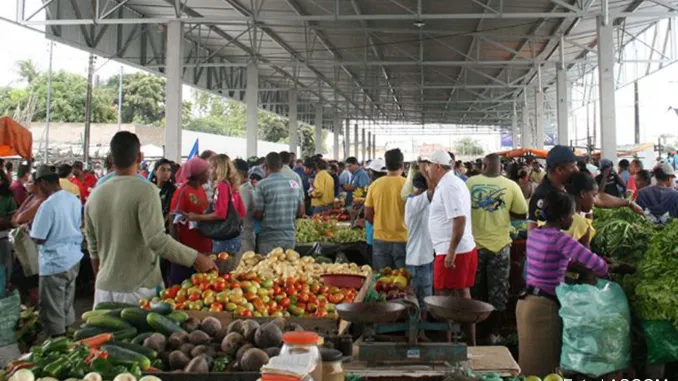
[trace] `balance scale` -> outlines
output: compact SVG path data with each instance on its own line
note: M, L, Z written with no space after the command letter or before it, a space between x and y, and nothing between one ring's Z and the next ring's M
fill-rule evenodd
M358 361L365 362L368 366L387 365L439 365L451 367L468 360L466 343L461 342L460 324L481 322L487 318L493 310L492 305L479 301L450 296L430 296L425 299L427 309L439 322L419 322L419 310L415 308L407 309L404 304L389 302L359 303L341 304L337 306L337 312L342 319L364 326L363 336L356 342L359 348ZM451 333L453 342L419 342L418 337L421 330ZM383 341L381 334L404 332L407 338L406 342ZM403 315L407 315L406 321L398 321Z

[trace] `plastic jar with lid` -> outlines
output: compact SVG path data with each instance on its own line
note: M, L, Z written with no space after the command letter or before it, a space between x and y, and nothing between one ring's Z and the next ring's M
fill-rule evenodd
M320 350L322 361L322 367L323 381L344 381L345 377L342 365L342 352L338 350L326 348L321 348Z
M295 332L288 332L283 335L283 346L280 352L280 356L295 354L310 354L314 365L310 374L314 381L322 381L322 360L318 346L319 337L316 333L307 331L297 331Z

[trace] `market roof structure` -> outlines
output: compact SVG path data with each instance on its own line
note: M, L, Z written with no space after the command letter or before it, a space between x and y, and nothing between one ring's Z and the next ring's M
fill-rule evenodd
M373 123L445 124L493 126L512 126L521 129L523 145L529 142L528 124L536 136L543 135L544 119L552 115L558 122L558 139L567 143L568 88L595 67L600 67L601 120L604 152L614 148L614 94L614 65L626 59L618 52L659 20L669 18L678 10L678 2L665 0L88 0L44 0L43 8L36 10L23 9L17 17L24 24L44 24L49 38L148 70L172 77L183 75L182 82L293 118L291 130L301 121L342 132L342 120L367 120ZM675 29L671 23L663 46L652 43L649 61L663 65L673 60L675 39ZM173 96L178 86L168 82L168 109L179 104ZM33 21L34 15L45 8L48 20ZM168 116L168 130L179 116ZM248 81L251 92L256 88L257 96L247 97ZM296 135L291 135L291 146L296 147ZM544 146L536 138L535 147Z

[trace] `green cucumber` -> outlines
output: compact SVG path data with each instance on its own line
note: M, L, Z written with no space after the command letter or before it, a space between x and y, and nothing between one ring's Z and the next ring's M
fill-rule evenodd
M151 312L147 317L147 321L152 328L156 331L166 336L170 336L172 333L177 332L184 331L179 325L172 320L164 316L157 313Z
M104 329L95 327L89 327L87 328L83 328L76 331L75 330L74 336L74 340L81 340L101 334L106 332Z
M125 329L119 330L112 332L112 333L114 340L119 341L130 339L134 338L137 334L138 333L136 328L133 327Z
M130 366L136 364L140 366L142 370L146 370L150 367L151 363L149 358L136 352L114 345L105 345L100 348L108 354L108 360L115 365L119 365Z
M170 314L173 310L173 306L169 304L164 302L159 302L157 303L151 303L151 312L154 312L162 315L166 315Z
M102 315L92 317L87 320L87 325L100 328L112 330L113 331L127 329L133 327L129 323L118 317Z
M137 328L141 331L151 331L152 327L148 324L147 319L149 312L141 309L142 308L127 308L122 310L121 315L120 313L121 318Z
M142 345L137 345L137 344L114 341L106 345L112 345L116 346L133 351L137 353L147 357L152 361L156 359L159 354L155 351Z
M94 310L104 310L121 309L133 307L138 307L135 305L126 303L114 302L100 302L95 306Z
M168 318L178 324L182 324L183 323L189 319L189 315L186 312L182 311L175 311L165 316Z
M131 342L131 343L139 345L142 345L145 339L151 336L151 335L156 332L143 332L145 333L141 333L134 338Z
M82 320L85 321L91 317L96 316L102 315L106 313L108 313L109 310L90 310L92 311L87 311L82 314L81 317Z
M106 316L121 317L122 308L120 308L118 309L105 310L107 311L102 314L104 316ZM97 316L101 316L101 315L97 315Z

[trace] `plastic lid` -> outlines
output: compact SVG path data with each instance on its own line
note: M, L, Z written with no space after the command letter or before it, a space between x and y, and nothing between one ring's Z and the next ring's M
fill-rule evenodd
M288 332L283 334L283 342L287 344L292 344L309 345L313 344L317 345L318 341L318 336L316 333L308 331L296 331L294 332Z
M263 381L298 381L301 379L300 378L292 376L287 375L275 374L267 373L263 373L260 380Z
M334 362L341 361L342 359L342 352L338 350L329 348L320 348L321 357L323 362Z

